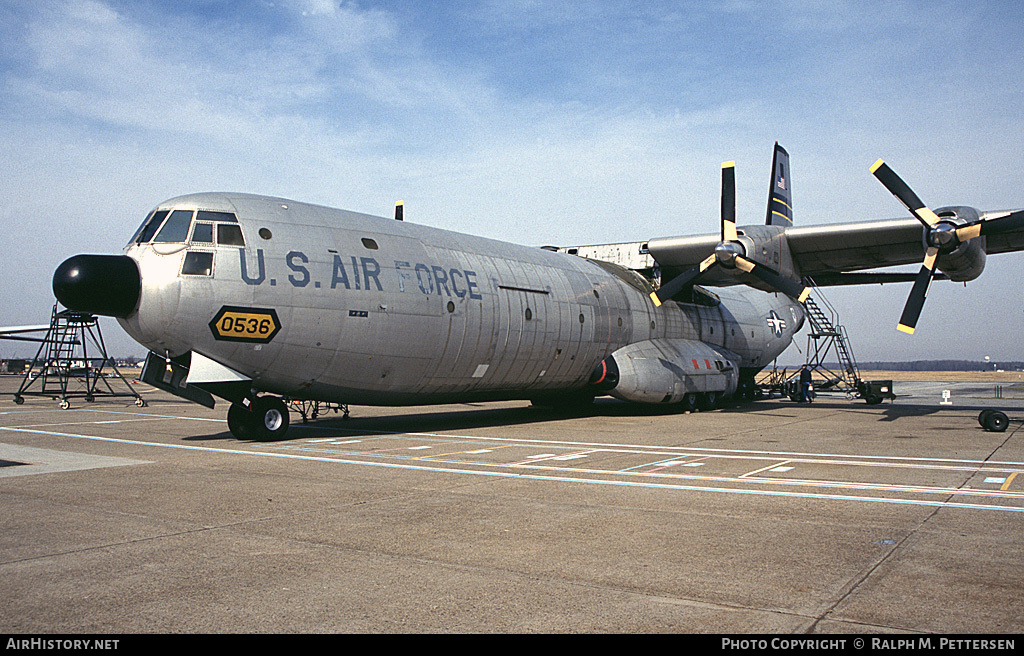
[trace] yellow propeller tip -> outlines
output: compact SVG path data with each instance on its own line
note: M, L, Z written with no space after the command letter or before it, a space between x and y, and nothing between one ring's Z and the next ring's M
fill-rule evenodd
M735 166L735 161L728 161L722 163L722 167L723 169L728 168L734 168Z
M871 173L875 173L884 163L883 159L879 159L871 166L870 171Z
M660 307L661 303L660 299L658 297L656 292L651 292L650 297L656 307Z
M911 335L914 333L915 329L914 327L908 326L901 324L899 324L897 328L898 330Z

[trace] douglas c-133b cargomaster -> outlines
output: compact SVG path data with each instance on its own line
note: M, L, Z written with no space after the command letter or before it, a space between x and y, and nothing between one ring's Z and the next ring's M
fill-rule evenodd
M1024 210L984 212L968 207L929 209L881 159L870 170L914 215L903 219L794 227L788 153L776 144L765 224L736 227L734 163L722 164L720 231L716 234L655 239L635 243L558 249L521 246L404 222L398 204L395 220L269 197L232 193L201 193L169 199L150 212L121 255L75 255L58 266L52 283L57 299L70 310L115 317L130 336L151 350L143 379L212 407L214 395L229 401L228 426L239 439L280 439L288 428L286 399L377 406L516 399L552 404L580 404L606 394L629 402L711 408L724 397L752 392L755 374L782 353L805 320L803 303L812 285L914 281L898 329L912 334L934 276L968 282L981 274L987 254L1024 250ZM922 262L917 275L865 270Z

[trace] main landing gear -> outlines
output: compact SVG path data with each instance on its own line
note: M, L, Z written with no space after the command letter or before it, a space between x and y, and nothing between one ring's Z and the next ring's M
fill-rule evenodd
M282 439L286 433L289 425L289 415L287 407L280 398L269 396L259 397L247 408L241 404L233 403L228 410L227 421L229 429L236 438L243 440L270 441Z

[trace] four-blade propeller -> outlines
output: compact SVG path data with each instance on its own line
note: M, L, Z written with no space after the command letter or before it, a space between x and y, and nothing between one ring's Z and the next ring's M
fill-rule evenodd
M1001 216L978 220L959 225L941 218L923 203L913 190L880 158L869 170L924 226L926 233L926 250L924 259L900 318L898 329L909 334L913 334L934 276L940 254L953 251L958 245L980 236L994 234L1024 228L1024 210L1009 212ZM738 238L735 207L735 162L724 162L722 167L721 216L721 239L714 252L694 267L670 280L650 295L656 306L671 299L713 267L720 266L730 269L738 269L753 276L772 289L784 293L800 302L806 299L811 289L799 281L791 279L747 257L743 244Z
M658 306L675 296L704 273L716 265L749 273L773 289L786 294L800 302L804 302L811 290L799 282L788 278L769 268L747 257L744 246L738 239L735 216L735 162L730 161L722 164L721 217L721 240L712 254L702 261L696 266L672 279L651 294L652 301Z
M898 330L913 335L934 274L939 254L953 250L957 245L982 235L995 234L1024 226L1024 211L1011 212L1004 216L992 219L974 221L958 226L944 222L930 209L921 200L891 168L880 159L870 168L875 177L925 226L927 246L924 261L915 281L898 324Z

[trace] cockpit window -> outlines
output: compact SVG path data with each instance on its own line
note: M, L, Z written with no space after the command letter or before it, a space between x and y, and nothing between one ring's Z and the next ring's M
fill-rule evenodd
M236 223L237 219L233 213L202 210L198 210L196 218L197 221L211 221Z
M223 246L244 246L244 240L237 218L234 213L206 210L154 210L146 219L135 234L130 243L141 244L150 242L161 243L188 243L202 245L214 245L216 236L216 244Z
M193 213L192 210L174 210L170 214L154 241L160 243L170 243L185 242L187 237Z
M192 243L213 244L213 223L202 223L197 221L192 232L191 241Z
M150 241L168 213L168 210L159 210L151 213L140 227L132 241L135 243L144 243Z
M181 270L182 275L212 276L214 253L206 251L191 251L186 253Z
M232 246L245 246L240 227L236 224L217 224L217 244L223 246L227 245Z

